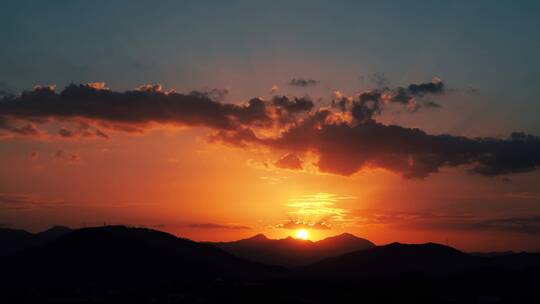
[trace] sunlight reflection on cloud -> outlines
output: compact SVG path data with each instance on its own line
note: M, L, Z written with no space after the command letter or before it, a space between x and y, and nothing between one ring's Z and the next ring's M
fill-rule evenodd
M319 223L325 223L325 226L330 226L331 223L340 223L342 224L350 221L347 216L349 211L336 205L339 201L355 199L358 198L354 196L331 194L333 193L316 193L312 194L303 195L299 197L290 199L288 203L284 205L292 210L288 211L288 213L293 219L291 220L297 223L303 223L309 226L315 226Z

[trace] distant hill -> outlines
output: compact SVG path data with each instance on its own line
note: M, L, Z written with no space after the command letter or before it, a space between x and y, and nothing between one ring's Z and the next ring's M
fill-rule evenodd
M274 240L260 234L250 238L231 242L225 242L209 243L239 257L266 264L285 266L293 266L306 265L330 257L341 255L345 253L371 248L376 245L365 239L359 238L351 234L345 233L340 235L328 238L315 242L288 237L284 239Z
M39 233L32 233L22 230L4 228L0 228L0 256L3 256L15 253L19 251L46 243L66 234L72 231L70 228L62 226L56 226Z

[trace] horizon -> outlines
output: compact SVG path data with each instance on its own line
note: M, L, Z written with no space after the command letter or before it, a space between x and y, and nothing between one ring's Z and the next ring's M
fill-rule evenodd
M7 1L0 13L5 45L0 52L0 227L37 232L55 225L77 228L111 223L155 229L197 241L233 241L262 233L272 239L301 238L316 241L347 232L378 244L435 242L467 252L540 251L540 86L540 1L494 4L482 1L432 2L307 1L259 3L244 0L167 2L125 1L90 3L60 0L45 4L28 1Z
M345 236L351 236L357 239L366 240L372 242L375 247L383 247L394 244L411 245L419 245L434 244L446 246L469 254L486 253L506 253L510 252L517 253L521 253L525 252L530 253L540 253L540 249L529 251L515 251L511 250L501 251L466 251L453 246L449 243L434 242L406 243L396 241L385 243L378 243L355 234L348 232L343 232L338 234L326 236L322 238L316 239L304 238L290 235L280 238L273 238L269 237L263 233L258 233L245 238L225 240L194 240L181 235L177 235L169 232L158 227L152 227L131 225L115 224L106 224L108 225L97 226L71 227L60 225L54 225L47 229L33 232L22 229L0 227L0 229L9 229L26 231L36 235L42 233L55 229L62 228L66 228L73 231L83 229L114 228L121 227L131 229L144 229L167 233L181 239L187 240L199 243L208 243L212 244L219 243L234 243L240 241L244 241L261 238L262 237L269 241L282 241L291 239L301 243L304 242L314 244L324 240L333 239Z

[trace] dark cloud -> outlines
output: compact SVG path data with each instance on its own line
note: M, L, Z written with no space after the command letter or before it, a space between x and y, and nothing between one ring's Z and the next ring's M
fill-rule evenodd
M302 169L302 161L298 156L294 154L288 153L274 163L276 167L287 169L299 170Z
M84 85L70 85L57 94L55 86L36 86L33 90L24 92L17 96L4 97L0 99L0 135L20 135L35 136L44 134L35 124L57 123L63 125L53 134L65 139L100 137L110 138L105 129L110 130L141 133L152 124L188 126L201 126L221 130L234 130L246 126L262 128L269 128L275 124L285 124L294 121L296 116L308 112L315 107L313 101L307 97L298 98L282 96L277 96L268 101L258 98L253 98L243 105L230 104L221 101L228 92L224 90L194 91L188 94L164 91L160 84L145 85L131 91L121 92L110 91L103 83L92 83Z
M211 90L203 91L193 91L189 94L193 96L198 96L208 98L212 100L221 101L225 100L226 96L230 93L227 89L209 89ZM160 86L160 90L161 92L161 88Z
M416 100L416 98L420 98L429 95L438 95L443 94L445 87L444 83L439 79L434 79L433 81L426 83L416 84L412 84L405 88L399 87L395 89L391 98L389 101L403 104L408 105L410 109L414 111L417 110L420 106ZM424 102L424 106L429 107L439 107L441 106L433 101Z
M63 150L59 150L54 153L54 158L60 160L65 161L70 163L74 163L79 162L81 158L79 154L77 153L73 153L67 152Z
M339 97L332 102L332 107L315 109L314 102L307 97L297 98L277 96L269 100L253 98L243 105L230 104L215 100L222 92L195 92L184 94L164 90L160 85L146 85L132 91L113 92L102 83L68 86L61 93L56 93L54 86L38 86L17 96L0 98L0 134L39 135L43 133L36 125L54 122L58 124L56 136L63 138L109 137L102 129L129 132L143 132L149 124L203 126L215 130L209 137L210 142L224 142L236 146L261 145L284 152L289 156L277 162L277 166L300 169L301 165L294 157L311 151L319 158L315 164L321 172L350 175L364 168L382 168L396 172L407 178L423 178L445 167L466 166L470 172L487 176L505 175L536 170L540 165L540 138L523 133L512 133L508 139L482 138L471 138L449 135L432 135L418 129L382 124L376 121L387 105L392 103L416 111L419 107L436 108L438 103L424 98L432 98L445 92L445 85L440 79L429 82L410 85L394 89L384 88L362 93L354 97Z
M297 78L293 78L289 83L289 85L299 87L304 87L317 85L320 82L318 81L313 79Z
M189 94L184 94L163 91L160 85L150 85L141 87L136 90L123 92L114 92L99 84L77 85L71 84L60 93L56 93L54 86L39 86L30 91L26 91L16 97L5 97L0 100L0 129L9 129L14 132L32 132L31 128L16 128L9 125L6 117L17 120L75 119L79 118L102 121L114 124L143 125L152 122L166 124L175 124L193 126L206 126L218 129L234 129L238 124L262 124L272 122L267 114L264 102L257 98L250 100L247 105L225 104L212 99L209 93L193 92Z
M240 225L227 225L212 223L194 223L187 225L191 228L200 229L211 229L232 230L246 230L251 229L251 227Z
M431 135L421 130L381 124L371 120L356 124L330 121L332 113L327 110L317 112L273 138L260 138L245 129L240 133L231 133L221 139L241 145L251 143L263 145L296 153L315 152L319 157L317 164L320 171L344 175L350 175L364 168L382 168L397 172L408 178L423 178L438 171L444 167L469 166L470 172L490 176L532 171L540 167L540 138L522 133L514 133L507 139L481 138L470 138L448 135Z
M423 107L428 108L440 108L441 106L433 100L426 100L424 97L443 94L444 90L444 84L440 79L436 79L431 82L418 84L412 84L405 88L399 87L392 89L387 87L381 88L371 91L367 91L359 94L355 97L345 97L339 94L338 98L332 100L331 106L343 112L350 112L355 120L362 123L373 120L382 113L385 106L389 104L397 104L405 107L410 112L414 112Z
M370 121L375 115L379 115L382 112L380 98L381 100L381 93L377 92L367 92L359 95L358 99L353 101L352 104L351 111L350 109L351 114L357 121L362 122Z
M297 98L293 98L291 99L285 96L275 96L272 100L272 104L275 106L285 110L289 112L295 113L300 112L309 112L314 108L314 104L312 100L307 97Z
M289 230L302 229L322 230L326 230L331 229L331 227L327 222L323 221L315 222L316 223L311 223L300 221L288 221L288 222L276 225L275 228L282 229L291 229Z
M406 91L410 94L414 96L422 96L426 94L440 94L443 92L444 88L444 84L440 79L436 79L432 81L427 83L416 84L412 84L407 87Z

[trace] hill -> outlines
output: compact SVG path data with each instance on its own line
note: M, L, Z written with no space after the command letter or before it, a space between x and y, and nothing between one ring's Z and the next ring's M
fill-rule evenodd
M39 233L31 233L23 230L4 228L0 228L0 256L10 255L19 251L40 245L49 242L72 231L71 229L63 226L54 226L51 228Z

